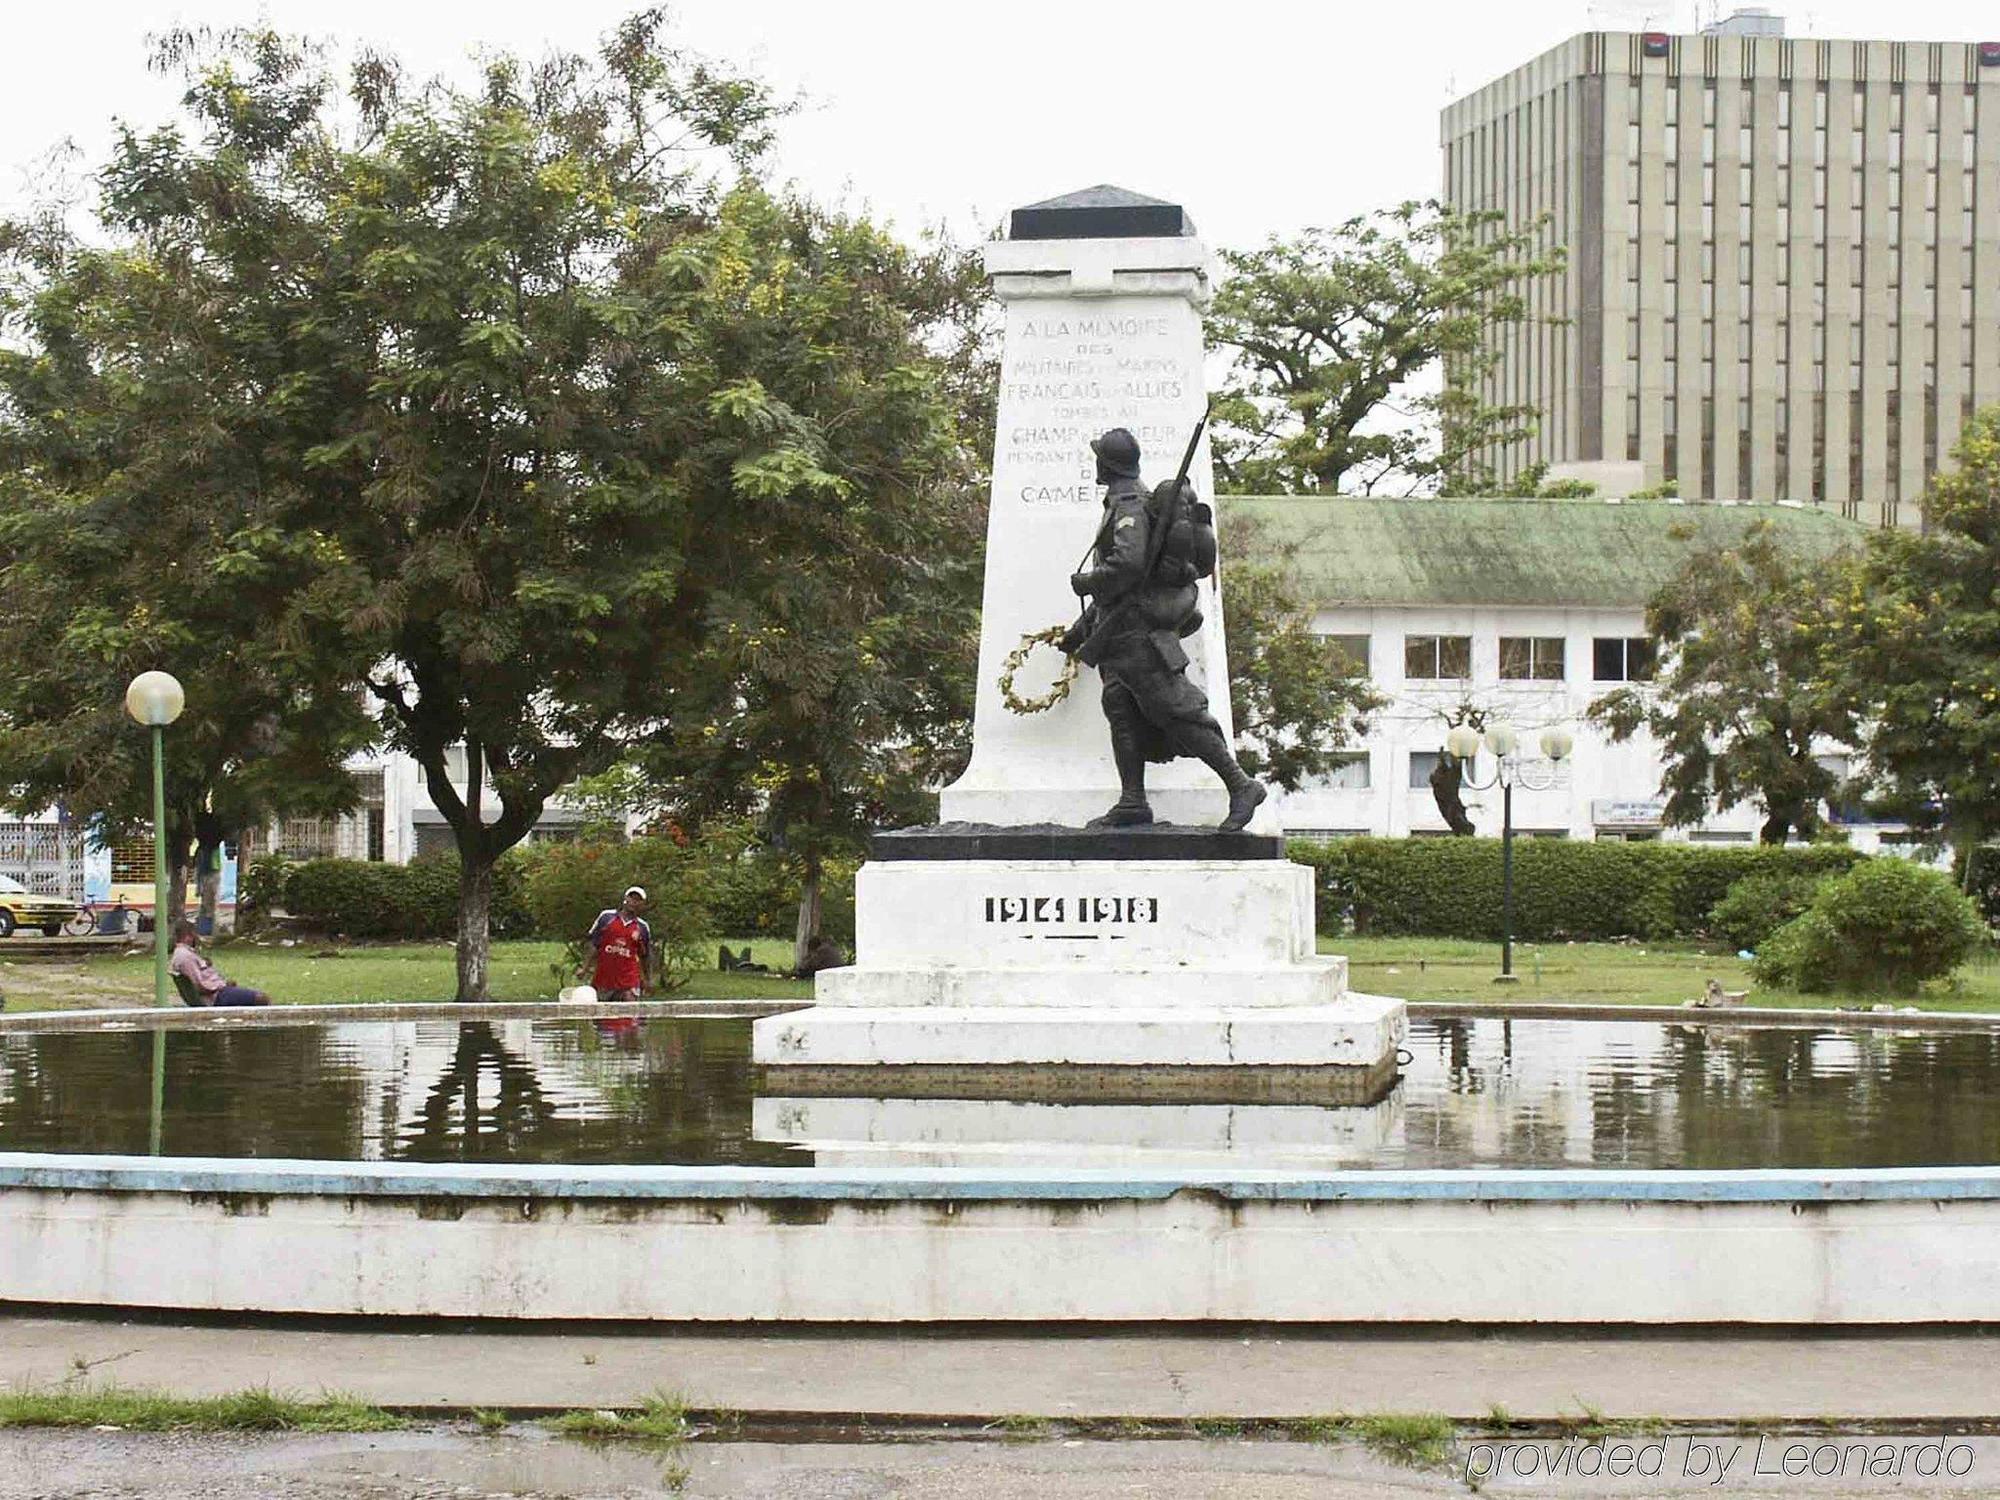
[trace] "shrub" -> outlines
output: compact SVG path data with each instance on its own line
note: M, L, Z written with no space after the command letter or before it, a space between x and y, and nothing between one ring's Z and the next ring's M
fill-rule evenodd
M288 883L296 864L281 854L269 854L250 860L239 872L236 917L237 930L243 931L256 922L266 919L274 908L287 908Z
M566 842L539 846L529 860L525 883L526 902L539 933L565 942L565 953L554 971L563 981L571 980L584 964L588 931L601 911L617 905L625 888L636 884L648 891L647 919L653 934L659 988L670 991L686 983L691 973L708 965L705 946L715 928L705 897L709 871L700 852L666 837L647 837L624 842Z
M426 856L407 865L342 859L311 859L285 868L283 907L318 931L358 938L411 940L452 936L456 931L460 864L454 854ZM496 862L488 928L493 937L525 936L533 926L522 896L523 851L513 850Z
M1739 949L1760 950L1773 932L1805 912L1827 876L1792 873L1779 874L1762 873L1745 876L1732 883L1710 912L1709 930Z
M727 937L765 936L790 938L795 934L802 873L783 853L763 843L746 822L722 827L704 835L697 846L709 873L705 894L717 935ZM821 930L837 941L852 944L854 928L853 887L856 860L828 859L822 869Z
M1712 909L1734 882L1750 874L1822 875L1850 868L1861 856L1842 845L1814 845L1796 849L1747 846L1716 848L1674 843L1518 839L1515 844L1515 936L1529 941L1692 938L1706 931ZM1452 837L1399 839L1358 837L1323 845L1293 844L1290 857L1316 868L1321 931L1336 932L1346 920L1361 932L1498 940L1502 924L1502 853L1500 840Z
M1803 913L1771 935L1757 957L1755 972L1762 983L1791 985L1806 992L1841 990L1911 994L1926 980L1948 974L1967 958L1986 932L1975 903L1959 892L1948 876L1897 858L1866 861L1844 875L1826 881Z

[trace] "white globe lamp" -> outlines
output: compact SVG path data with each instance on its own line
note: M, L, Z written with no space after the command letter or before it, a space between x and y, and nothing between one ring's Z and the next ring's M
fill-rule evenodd
M179 681L168 672L153 670L139 674L129 685L125 697L126 708L131 717L141 725L158 728L173 724L181 714L185 705L185 693Z

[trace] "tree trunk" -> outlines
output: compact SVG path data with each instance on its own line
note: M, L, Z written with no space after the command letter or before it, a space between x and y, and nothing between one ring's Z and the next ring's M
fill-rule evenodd
M1476 827L1464 808L1461 792L1463 769L1455 758L1447 754L1441 756L1429 778L1435 804L1455 836L1473 836Z
M215 932L225 838L225 831L214 814L205 810L196 817L196 839L193 864L198 906L196 921L200 931L211 934Z
M1782 847L1787 841L1793 824L1792 816L1772 810L1760 830L1759 840L1762 845Z
M490 952L490 912L493 889L493 862L482 853L469 853L461 842L457 937L456 942L457 1000L461 1002L482 1002L487 999Z
M820 932L822 898L822 865L818 854L807 855L805 873L801 891L795 937L794 972L802 968L806 964L808 943Z
M165 913L156 915L156 920L164 920L169 932L184 918L187 908L187 891L191 875L190 857L184 845L177 845L169 850L167 909Z
M221 871L219 867L212 869L203 867L198 875L197 884L198 897L197 924L201 931L215 933L221 881Z

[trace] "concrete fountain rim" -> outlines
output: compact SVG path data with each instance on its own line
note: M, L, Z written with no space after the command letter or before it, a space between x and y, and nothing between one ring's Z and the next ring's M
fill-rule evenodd
M0 1011L0 1034L14 1032L269 1027L373 1021L453 1020L457 1021L660 1018L759 1019L812 1007L811 999L766 1000L686 998L614 1005L582 1005L552 1000L466 1004L454 1002L374 1002L328 1005L284 1005L253 1009L202 1009L179 1006L73 1010ZM1785 1028L1959 1032L2000 1031L2000 1012L1888 1011L1820 1007L1750 1007L1706 1008L1554 1001L1502 1002L1433 1000L1405 1002L1412 1020L1489 1019L1651 1022L1732 1029Z

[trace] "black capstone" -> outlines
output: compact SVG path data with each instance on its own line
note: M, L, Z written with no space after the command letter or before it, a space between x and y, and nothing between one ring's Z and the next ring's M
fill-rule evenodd
M935 860L1260 860L1285 858L1283 836L1240 831L1225 833L1212 828L1158 822L1134 827L1080 828L1051 824L1003 826L959 822L873 833L868 857L884 861Z
M1109 185L1100 185L1017 209L1011 212L1008 238L1016 240L1177 237L1192 236L1196 230L1183 207Z

